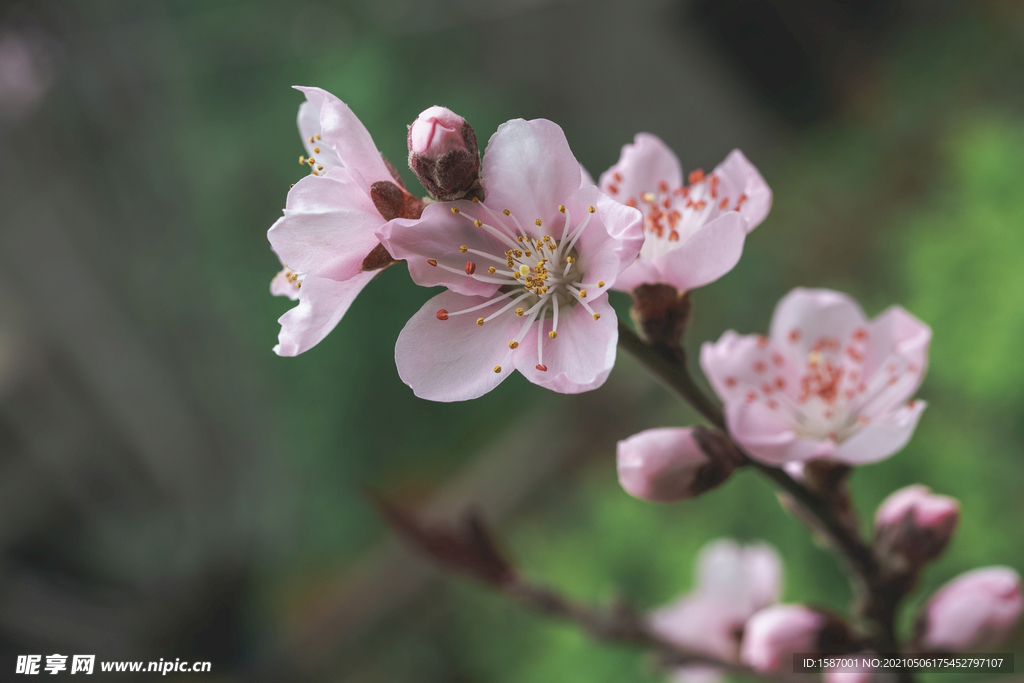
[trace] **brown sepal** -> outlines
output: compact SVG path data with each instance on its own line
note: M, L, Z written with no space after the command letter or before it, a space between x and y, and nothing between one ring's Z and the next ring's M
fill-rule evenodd
M377 245L364 259L361 267L362 271L370 271L384 269L398 262L391 256L382 243L378 243Z
M663 284L642 284L632 291L633 305L631 314L639 331L648 343L664 345L673 348L678 346L688 326L692 308L689 292L680 293L674 286Z
M410 513L376 495L371 495L373 502L389 527L407 543L448 569L464 574L488 584L499 586L507 584L515 578L514 570L502 554L478 514L473 511L467 512L459 524L448 526L423 523Z
M729 437L719 431L696 425L692 430L693 437L703 452L708 458L709 462L697 471L690 486L690 495L695 496L717 487L726 481L737 467L745 461Z
M421 215L424 207L423 201L407 192L397 185L387 181L378 181L371 184L370 195L375 207L384 219L388 221L398 218L418 219Z

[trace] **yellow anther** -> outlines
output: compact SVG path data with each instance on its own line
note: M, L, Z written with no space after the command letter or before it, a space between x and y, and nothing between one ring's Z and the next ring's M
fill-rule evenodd
M567 256L566 258L566 262L570 264L575 263L576 259L575 258L571 256Z
M509 348L515 350L519 345L518 341L513 340L508 343Z
M452 207L451 209L452 213L457 214L461 213L458 207Z
M319 176L319 173L317 171L313 170L312 172L311 170L312 175L317 176Z
M535 220L535 225L538 226L542 226L542 222L539 218Z
M515 312L516 316L521 317L524 315L524 309L522 308L517 308Z
M596 209L594 206L589 206L588 209L589 213L595 213Z
M500 373L501 371L501 366L496 366L498 365L494 366L494 372L496 373Z
M308 139L309 142L312 143L314 142L314 136L310 136Z
M586 290L585 289L581 289L580 292L580 298L586 298L587 294Z
M473 197L471 201L475 204L478 203L479 203L479 198L477 197Z
M556 249L555 245L551 244L550 244L546 247L550 250L548 251L553 251Z
M521 235L519 236L517 236L517 241L522 242L524 241L524 237Z
M485 321L484 322L484 318L478 318L476 322L477 325L479 326L483 326Z
M557 332L553 330L548 333L549 338L553 339L557 337Z
M518 279L517 280L521 278L521 274L517 271L518 272L514 272L513 275L514 279Z
M511 213L510 210L506 209L501 213L507 217L508 215L509 217Z
M315 137L318 140L322 139L320 134L316 134Z
M560 213L565 213L566 210L564 205L559 205L558 209Z
M549 236L547 235L543 237L543 241L547 243L550 243L552 240L553 239Z
M305 157L304 155L300 155L299 159L299 163L300 165L305 163Z
M520 258L523 256L523 252L521 250L515 249L514 251L513 249L513 254L516 258Z
M323 171L323 166L321 165L317 165L317 170Z
M491 274L495 274L496 272L496 268L494 267L489 267L488 269L488 273Z
M601 317L599 313L594 313L593 316L593 320L597 320Z
M605 283L605 281L601 280L599 280L597 284L598 284L598 287L604 287Z
M306 162L309 166L313 166L316 163L314 158L310 157L311 158L308 158Z
M320 148L315 146L313 151L316 153L320 153Z
M532 252L528 250L525 251L525 256L528 257L532 256Z
M657 197L651 192L646 192L641 195L642 200L649 203L653 203Z
M458 248L461 253L465 253L468 251L468 247L466 245L462 245Z
M483 225L482 221L478 220L474 220L474 225L478 228L482 227Z

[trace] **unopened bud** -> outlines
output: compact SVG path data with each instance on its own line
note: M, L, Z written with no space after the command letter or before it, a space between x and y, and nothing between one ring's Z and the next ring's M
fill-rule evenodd
M450 201L474 197L482 199L483 195L479 174L480 168L479 152L475 132L465 120L447 108L435 106L423 111L408 129L409 166L433 198L442 201Z
M987 649L999 645L1011 635L1017 624L1024 606L1020 575L1012 569L998 566L977 569L958 576L943 586L928 600L918 620L918 642L926 651L964 652Z
M928 487L921 485L911 485L893 493L879 506L875 520L875 553L894 570L900 573L913 572L926 562L933 560L941 553L950 540L957 525L959 516L959 503L950 497L933 494Z
M741 660L759 672L779 672L791 670L793 653L841 653L855 651L860 648L846 624L835 617L802 605L773 605L756 613L745 623L741 648Z
M617 448L617 460L619 480L626 492L637 498L653 502L675 502L696 496L724 482L736 467L738 460L735 450L723 435L700 427L690 428L659 428L643 431L619 442Z

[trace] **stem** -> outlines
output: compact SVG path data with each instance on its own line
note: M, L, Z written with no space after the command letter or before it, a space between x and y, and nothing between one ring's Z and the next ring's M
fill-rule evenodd
M846 526L833 514L827 500L794 479L782 469L770 466L750 457L737 443L736 449L743 454L746 464L757 470L778 488L790 496L815 519L817 530L824 534L842 557L855 592L861 616L869 625L875 650L880 653L897 653L898 649L894 625L895 606L900 595L894 594L892 583L886 578L871 549L861 538L857 531ZM671 347L664 344L644 342L628 324L619 319L619 344L677 393L711 424L728 434L722 411L697 385L688 371L684 351L681 346ZM901 683L910 683L911 677L905 671L900 677Z

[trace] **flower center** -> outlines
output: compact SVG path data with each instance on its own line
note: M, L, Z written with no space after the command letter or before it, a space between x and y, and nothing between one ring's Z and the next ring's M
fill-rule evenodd
M534 221L535 230L531 236L508 208L499 214L477 200L472 200L489 214L488 223L470 216L453 207L452 212L473 222L475 226L495 237L503 251L492 253L463 245L459 247L459 253L468 256L463 271L428 258L430 265L466 275L480 281L499 285L499 293L484 303L459 311L438 310L436 318L443 321L453 316L475 312L506 301L502 307L484 317L477 317L476 324L481 327L500 316L524 318L524 322L518 334L508 342L509 350L501 364L493 368L498 374L533 326L537 326L537 370L548 371L543 362L543 345L558 338L559 310L581 305L595 321L601 317L586 301L604 293L605 282L586 283L585 268L575 247L596 211L595 206L589 206L585 217L574 227L569 210L561 204L557 209L565 218L560 238L541 233L544 226L540 218ZM545 340L543 332L547 318L553 322Z
M723 187L719 177L713 173L706 177L703 170L697 169L689 174L689 185L671 188L666 181L659 182L657 187L640 193L639 197L629 197L619 200L628 206L640 209L644 216L644 227L647 237L641 250L640 257L648 260L673 250L709 221L728 211L738 211L747 200L746 194L740 194L734 201ZM608 191L617 198L622 177L620 173L614 173L614 182L608 186Z

